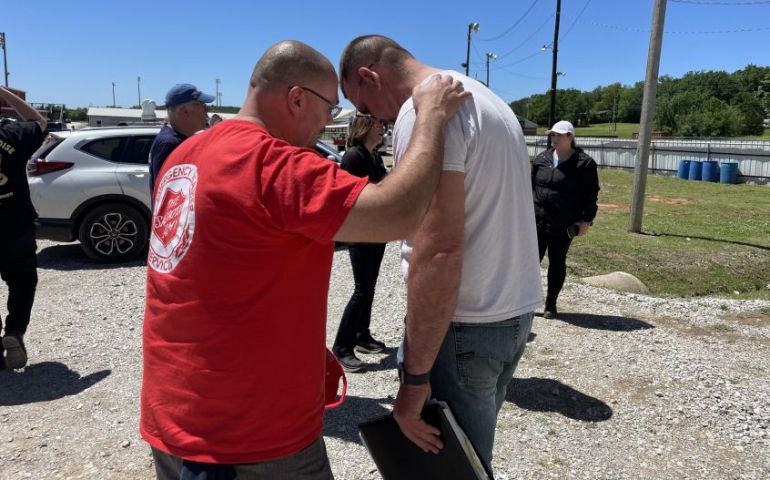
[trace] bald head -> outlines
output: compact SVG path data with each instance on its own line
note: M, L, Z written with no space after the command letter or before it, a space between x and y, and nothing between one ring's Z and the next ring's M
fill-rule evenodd
M413 58L412 54L390 38L380 35L368 35L358 37L351 41L342 53L340 60L340 83L345 94L345 84L353 78L356 71L361 67L368 67L375 64L396 68L406 59Z
M250 80L250 87L262 90L275 90L294 85L299 85L317 79L323 79L336 75L332 63L319 52L303 42L287 40L274 45L267 50L256 64Z

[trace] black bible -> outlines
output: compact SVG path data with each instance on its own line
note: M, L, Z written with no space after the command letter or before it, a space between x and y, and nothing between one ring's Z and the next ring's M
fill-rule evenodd
M439 429L444 447L438 454L423 451L402 434L392 414L363 423L359 425L360 436L384 480L489 480L493 478L490 470L478 456L473 446L457 422L446 403L433 400L426 405L422 413L423 420Z

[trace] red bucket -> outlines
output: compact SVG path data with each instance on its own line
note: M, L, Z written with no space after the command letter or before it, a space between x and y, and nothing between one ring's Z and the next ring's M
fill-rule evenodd
M327 348L326 353L325 391L325 410L337 408L344 402L347 388L347 380L343 370L335 355ZM342 381L342 390L339 396L337 394L339 388L340 378Z

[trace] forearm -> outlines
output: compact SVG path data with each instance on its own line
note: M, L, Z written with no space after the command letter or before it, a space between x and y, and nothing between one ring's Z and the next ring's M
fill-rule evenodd
M335 237L337 241L385 242L409 237L415 230L424 216L439 179L444 146L444 117L438 114L434 115L425 112L417 115L409 147L397 166L380 183L367 185L359 196L358 200Z
M435 192L440 175L444 149L445 123L444 118L426 114L417 114L411 141L407 150L397 166L380 184L385 198L399 198L399 202L390 202L385 210L390 222L397 225L401 233L396 238L403 238L414 232L425 213Z
M435 251L413 255L410 261L408 284L408 292L405 349L405 368L409 373L420 374L430 371L456 310L461 276L462 254L456 251Z
M34 121L39 123L42 130L45 130L48 121L36 110L19 97L15 95L3 87L0 87L0 97L14 109L23 120L28 121Z

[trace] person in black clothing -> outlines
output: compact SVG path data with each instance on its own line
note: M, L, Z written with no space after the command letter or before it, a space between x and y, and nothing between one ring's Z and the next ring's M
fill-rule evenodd
M150 190L152 198L155 183L161 168L168 156L187 138L208 126L207 104L215 100L214 96L202 92L193 85L189 84L176 84L167 92L165 100L168 118L168 125L163 126L151 145L149 158L150 168Z
M379 353L385 348L385 344L372 338L369 328L376 283L386 244L378 243L350 243L348 247L355 283L354 291L344 311L334 343L333 350L343 368L349 372L361 371L365 365L355 354L355 350L362 353ZM382 160L376 148L382 141L386 126L371 116L356 116L351 125L347 143L348 148L342 158L341 168L356 176L369 178L371 183L378 183L387 173Z
M35 231L36 212L31 202L26 173L26 163L34 152L40 147L45 137L47 121L39 112L5 88L0 87L0 99L14 108L23 121L13 122L0 126L0 276L8 288L7 308L8 314L5 320L5 330L0 349L0 368L17 369L23 368L27 362L27 354L23 338L29 323L37 282L37 265Z
M547 249L549 261L547 280L547 292L543 318L552 319L557 317L557 299L566 278L566 256L573 237L577 235L585 235L592 224L597 212L597 197L600 190L596 162L574 143L574 126L569 121L558 121L548 133L552 141L552 147L538 155L533 162L532 173L532 183L540 260L542 260Z

